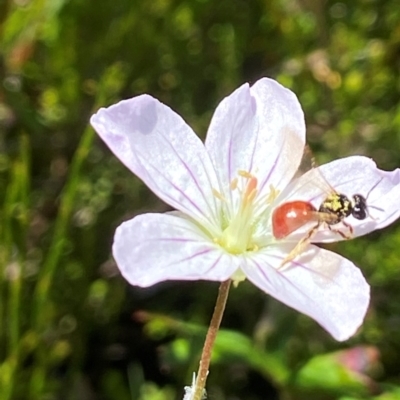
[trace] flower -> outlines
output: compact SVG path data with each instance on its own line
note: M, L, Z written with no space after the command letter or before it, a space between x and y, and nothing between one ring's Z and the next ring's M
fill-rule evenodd
M213 116L204 144L178 114L149 95L141 95L98 111L91 119L91 124L116 156L156 194L177 211L161 214L143 214L123 223L117 228L113 246L113 255L123 275L131 284L146 287L165 280L199 280L223 281L231 278L237 282L246 278L262 290L291 307L313 318L338 340L348 339L362 323L369 303L369 287L358 268L351 262L339 255L311 244L296 258L282 269L281 263L310 229L308 224L281 240L276 240L272 233L271 214L275 207L291 199L308 199L318 206L326 195L321 188L309 182L312 171L293 181L301 160L305 143L305 125L303 112L295 95L274 80L263 78L251 86L245 83L219 104ZM351 194L358 192L368 197L370 216L361 221L350 218L355 237L383 227L399 217L400 175L398 171L386 172L377 169L373 161L364 157L354 156L323 165L321 170L331 185L340 192ZM338 234L322 226L311 240L325 242L341 239Z

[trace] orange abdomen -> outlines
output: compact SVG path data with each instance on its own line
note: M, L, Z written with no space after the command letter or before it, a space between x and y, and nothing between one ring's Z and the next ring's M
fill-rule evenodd
M313 221L318 221L318 216L316 208L309 202L305 201L293 201L284 203L273 210L272 217L272 224L273 234L276 239L282 239L298 229L307 223Z

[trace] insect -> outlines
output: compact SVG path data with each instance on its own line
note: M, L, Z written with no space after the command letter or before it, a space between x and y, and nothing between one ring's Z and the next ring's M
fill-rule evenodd
M317 210L310 202L297 200L284 203L275 208L272 215L272 226L273 234L276 239L283 239L293 232L310 222L318 222L318 215Z
M365 220L369 215L367 202L367 198L360 194L354 194L351 198L344 194L338 192L333 188L329 184L318 169L319 173L328 187L330 192L325 198L318 209L309 201L300 200L290 201L282 204L275 208L272 214L272 228L274 237L279 240L284 238L309 223L314 222L316 223L307 233L305 237L300 240L295 247L282 262L281 267L289 262L304 251L305 248L321 226L324 225L345 239L350 239L353 233L353 229L351 225L344 220L350 215L359 220ZM346 233L339 229L335 229L335 225L340 223L348 229ZM378 182L371 190L379 183Z

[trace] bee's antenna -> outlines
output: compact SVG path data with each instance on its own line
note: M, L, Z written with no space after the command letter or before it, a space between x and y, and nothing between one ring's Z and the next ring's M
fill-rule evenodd
M378 186L383 179L383 177L381 177L370 189L367 194L365 198L367 200L372 191ZM372 206L368 205L367 208L367 213L369 217L375 221L378 220L375 218L370 214L368 209L371 208L375 209L382 212L384 211L383 209L375 206Z
M368 192L365 198L366 198L367 201L368 199L368 198L371 193L379 184L383 179L385 177L381 177L372 187Z

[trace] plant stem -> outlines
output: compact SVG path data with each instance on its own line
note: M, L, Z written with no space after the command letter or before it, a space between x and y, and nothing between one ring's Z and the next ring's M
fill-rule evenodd
M213 346L218 332L227 301L231 281L230 279L221 283L214 311L206 337L199 366L193 398L193 400L201 400L203 397L204 390L211 358Z

